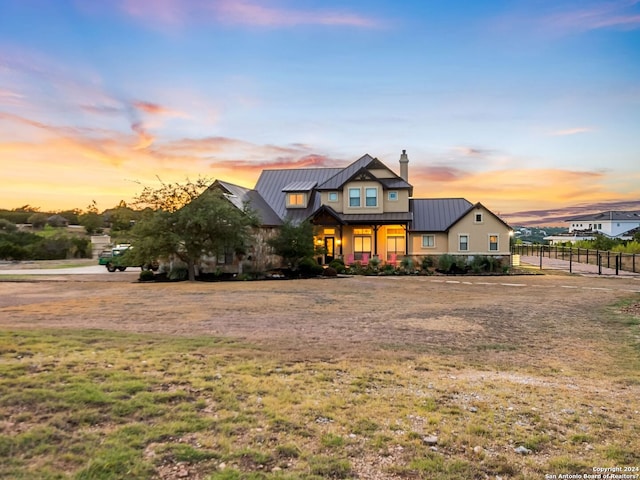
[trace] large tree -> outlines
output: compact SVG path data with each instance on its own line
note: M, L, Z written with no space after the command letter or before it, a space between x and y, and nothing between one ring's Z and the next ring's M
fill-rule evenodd
M313 225L308 221L304 221L298 224L294 224L290 220L286 220L275 237L268 240L268 243L273 249L276 254L282 257L292 270L297 270L302 259L313 257L318 251L314 244L314 234Z
M219 190L207 188L211 181L202 178L195 182L167 184L163 183L157 188L146 187L136 199L136 205L147 207L142 217L136 224L132 231L134 239L132 253L137 261L146 262L151 259L177 257L187 265L189 280L195 280L195 267L202 256L219 255L229 250L240 253L245 250L252 235L252 227L257 225L256 217L247 205L240 209L233 205Z

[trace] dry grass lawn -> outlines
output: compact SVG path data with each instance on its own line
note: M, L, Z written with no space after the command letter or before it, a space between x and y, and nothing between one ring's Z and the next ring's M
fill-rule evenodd
M0 282L0 455L12 459L0 467L2 478L119 478L282 479L347 478L540 479L546 474L593 473L593 467L640 468L640 280L629 278L592 278L564 275L533 275L510 277L362 277L289 281L144 284L132 273L105 276L61 276Z

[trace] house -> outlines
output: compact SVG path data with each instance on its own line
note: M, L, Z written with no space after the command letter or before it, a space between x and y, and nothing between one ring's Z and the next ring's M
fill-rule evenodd
M218 180L210 187L220 189L229 200L240 209L247 203L260 215L262 227L252 254L254 259L264 258L268 251L264 244L286 220L296 223L308 220L316 227L315 243L325 249L320 262L327 264L338 257L349 263L359 261L364 263L375 257L383 261L394 263L405 257L413 257L417 260L425 256L446 254L470 256L477 255L509 256L512 229L501 219L480 203L472 203L462 198L443 198L439 199L413 198L413 187L409 182L408 156L403 149L399 162L400 176L378 159L367 154L343 168L320 168L263 170L253 190Z
M640 212L636 211L608 211L592 214L573 217L566 220L569 224L567 233L550 236L543 238L551 244L566 242L574 243L580 240L592 240L596 238L596 235L603 235L611 239L631 240L640 227Z

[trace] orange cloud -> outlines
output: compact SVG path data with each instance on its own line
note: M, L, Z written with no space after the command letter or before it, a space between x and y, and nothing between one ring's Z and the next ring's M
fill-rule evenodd
M639 181L640 174L626 175L624 184L618 182L613 189L610 184L612 180L608 173L554 169L505 169L471 173L458 173L454 175L432 175L433 169L410 168L410 181L414 186L414 196L419 197L464 197L473 202L480 201L495 212L503 214L534 209L549 209L584 203L637 200L640 196Z

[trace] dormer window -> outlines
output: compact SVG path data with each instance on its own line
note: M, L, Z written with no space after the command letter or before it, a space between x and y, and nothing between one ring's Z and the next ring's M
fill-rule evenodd
M312 191L316 184L316 181L294 181L284 187L282 191L286 193L286 208L306 208Z
M287 200L286 204L287 208L305 208L307 203L306 198L306 193L296 192L287 193Z

